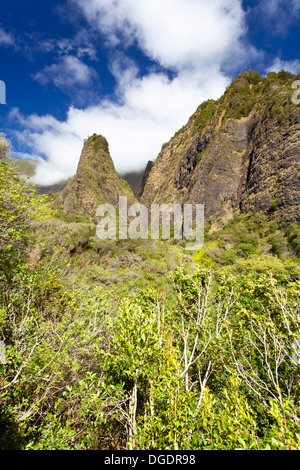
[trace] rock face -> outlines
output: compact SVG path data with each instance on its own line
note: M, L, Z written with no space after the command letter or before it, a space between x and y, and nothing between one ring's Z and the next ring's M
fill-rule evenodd
M76 173L69 181L55 202L55 206L63 206L65 213L88 214L91 218L95 217L95 213L97 208L100 204L107 203L117 206L119 201L119 196L127 196L129 204L137 202L130 188L126 182L119 179L109 152L108 143L104 137L95 134L85 141Z
M141 202L149 206L153 203L162 204L179 203L204 204L206 219L217 219L226 223L239 208L243 211L261 211L278 220L279 224L285 226L292 222L300 223L300 107L292 103L292 83L300 77L287 72L271 73L263 79L257 72L250 71L238 76L218 101L211 100L202 104L188 122L161 150L147 179Z
M249 210L261 211L275 217L282 225L286 225L294 221L300 223L300 107L289 103L289 99L282 94L276 101L280 103L280 108L266 106L263 114L254 116L249 127L248 165L246 182L241 201L241 209L245 211ZM279 91L274 89L275 96Z

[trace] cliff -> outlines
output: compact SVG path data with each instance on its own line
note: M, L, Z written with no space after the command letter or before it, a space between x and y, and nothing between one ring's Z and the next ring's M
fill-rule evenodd
M300 181L299 177L300 161L300 107L292 103L292 84L298 77L287 72L271 73L266 77L261 77L257 72L249 71L238 76L218 101L210 100L200 105L189 121L161 150L147 179L141 202L147 205L177 202L179 203L204 204L206 220L217 219L226 223L239 208L243 211L262 211L278 221L283 226L300 220Z

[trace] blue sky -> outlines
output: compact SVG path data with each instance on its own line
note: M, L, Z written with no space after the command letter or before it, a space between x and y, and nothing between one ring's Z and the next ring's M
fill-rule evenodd
M34 181L40 184L53 184L75 174L84 139L96 132L107 137L116 168L120 173L143 168L149 159L155 159L161 147L188 119L203 100L220 97L235 76L251 68L265 75L268 71L284 69L300 73L299 45L300 0L113 0L55 0L42 2L37 0L1 0L0 15L0 79L6 83L6 105L0 104L0 129L11 139L15 156L36 158L37 166Z

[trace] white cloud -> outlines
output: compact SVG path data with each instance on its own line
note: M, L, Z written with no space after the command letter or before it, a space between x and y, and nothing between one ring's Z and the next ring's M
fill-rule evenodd
M272 64L268 67L267 72L278 72L282 70L285 70L297 75L300 71L300 61L299 59L287 61L279 59L281 58L276 58Z
M112 0L72 0L79 5L89 21L97 26L111 44L129 43L135 40L144 53L164 66L179 69L183 67L218 63L228 57L232 48L236 48L238 39L245 33L244 12L240 0L216 0L212 1L202 0L114 0L112 5Z
M90 67L76 57L70 55L66 55L59 59L59 61L49 66L46 66L42 71L35 74L33 78L43 85L53 82L57 87L63 90L77 85L86 86L91 84L95 71Z
M111 53L110 71L115 75L117 85L114 96L100 101L97 105L81 109L70 107L66 121L62 122L50 116L21 116L17 109L13 112L25 129L18 137L36 154L46 157L47 161L39 160L35 181L41 184L51 184L72 176L76 170L84 139L95 133L104 135L108 140L112 157L117 169L120 173L144 167L148 160L155 159L163 143L170 139L175 132L184 125L200 103L207 99L220 97L232 78L221 72L245 61L245 45L243 40L246 30L241 0L138 0L71 0L80 5L85 16L103 35ZM91 69L77 58L67 56L43 70L36 78L42 82L51 80L61 87L68 78L78 83L87 83L91 76ZM158 65L142 76L137 63L129 55L128 45L135 43L142 52ZM250 54L256 54L255 48L247 48L248 60ZM172 80L163 68L172 70Z
M15 45L15 41L13 35L9 33L7 33L0 25L0 46L2 45L9 46L13 46Z

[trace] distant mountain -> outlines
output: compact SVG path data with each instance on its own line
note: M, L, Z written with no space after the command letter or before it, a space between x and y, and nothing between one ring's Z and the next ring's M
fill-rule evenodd
M121 174L120 177L127 182L136 196L139 197L142 195L146 182L151 170L153 163L152 161L149 161L146 166L145 170L144 170L137 172L129 172L125 174Z
M19 175L23 177L28 178L32 177L35 173L37 161L32 159L20 158L15 158L11 157L7 154L3 159L3 161L6 161Z
M41 195L45 194L54 193L52 194L59 193L64 189L68 182L68 180L63 182L47 186L43 185L37 185L36 188L35 187L37 193Z
M224 222L230 220L238 208L244 211L262 211L271 217L275 217L282 226L294 222L300 222L300 107L292 103L292 83L300 77L287 72L271 73L264 78L258 72L248 71L237 77L218 101L210 100L200 105L188 122L161 150L147 179L141 202L147 205L176 202L180 203L205 204L206 219L217 218Z
M21 177L26 178L30 178L34 176L36 171L37 160L32 159L20 158L16 158L8 156L3 157L3 161L6 161ZM66 185L68 180L51 185L41 185L35 184L35 189L38 194L58 193L61 192Z

